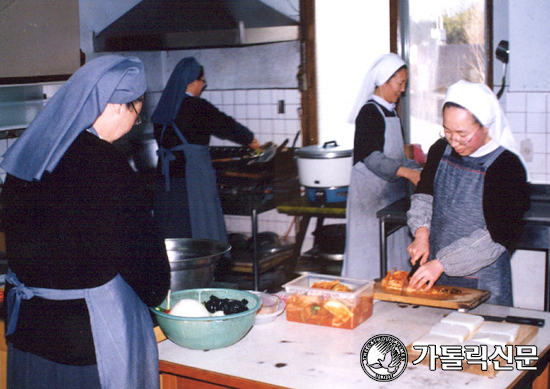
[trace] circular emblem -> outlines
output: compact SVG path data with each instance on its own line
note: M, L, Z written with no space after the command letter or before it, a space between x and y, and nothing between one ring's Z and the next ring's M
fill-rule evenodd
M396 337L392 335L384 334L382 335L377 335L369 339L363 346L360 353L360 361L362 369L368 376L377 381L382 382L386 382L394 380L400 376L405 371L408 361L408 354L405 345Z

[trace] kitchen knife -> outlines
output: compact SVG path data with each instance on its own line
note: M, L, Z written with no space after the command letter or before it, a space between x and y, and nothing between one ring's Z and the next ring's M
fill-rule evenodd
M504 321L510 323L530 325L541 327L544 327L545 323L545 319L527 317L513 316L499 316L481 315L477 315L483 317L486 321L500 322Z
M420 266L420 259L418 259L416 263L413 266L403 284L401 292L401 295L403 295L409 284L410 279L418 269Z

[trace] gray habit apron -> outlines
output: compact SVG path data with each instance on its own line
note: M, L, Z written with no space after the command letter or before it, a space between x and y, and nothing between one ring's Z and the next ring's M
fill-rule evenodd
M434 259L436 254L442 249L455 241L468 236L476 230L487 228L483 211L483 191L486 171L505 149L501 147L484 156L476 158L470 157L456 158L451 155L452 147L448 145L440 162L434 180L434 200L430 236L430 259ZM512 293L510 259L509 251L505 251L495 262L466 277L450 277L444 274L438 279L438 284L489 290L492 292L488 303L512 306Z
M191 237L197 239L212 239L227 243L227 232L216 181L216 174L211 161L209 147L204 145L190 144L176 125L172 123L172 127L182 143L170 149L160 147L156 154L160 156L162 172L164 179L165 191L159 190L158 185L155 194L155 217L161 225L164 231L181 231L183 225L190 225L190 236L175 236L178 232L165 234L169 238L178 238ZM169 166L170 161L175 159L173 151L183 151L185 156L185 179L170 179ZM181 213L181 206L188 206L189 220L185 220L185 212ZM174 197L178 197L183 200L187 199L187 204L179 204L173 201ZM161 136L161 142L166 128L165 124ZM181 184L185 181L185 187ZM172 190L176 193L168 193Z
M84 299L88 308L101 387L108 389L126 389L147 388L156 389L160 388L158 364L158 349L149 310L129 285L118 275L106 284L94 288L65 290L29 287L22 284L14 273L9 269L5 280L14 286L8 293L8 325L6 334L9 335L15 332L22 299L30 299L35 296L51 300L61 300Z
M406 196L408 181L403 178L390 182L382 179L369 170L364 163L360 162L353 165L347 201L347 223L345 252L342 273L343 277L371 280L381 277L380 268L380 255L379 222L376 216L377 211ZM406 270L411 267L406 249L412 240L407 227L404 227L392 234L388 240L388 269ZM374 103L366 103L375 105L385 119L385 139L383 152L388 158L405 161L404 144L400 119L396 117L386 117L378 105Z

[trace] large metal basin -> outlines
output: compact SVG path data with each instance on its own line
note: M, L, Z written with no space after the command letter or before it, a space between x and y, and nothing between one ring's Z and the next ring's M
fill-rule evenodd
M231 245L216 240L204 239L179 238L177 239L166 239L165 243L171 270L171 290L175 291L187 289L202 288L209 287L214 279L214 273L219 260L231 249Z

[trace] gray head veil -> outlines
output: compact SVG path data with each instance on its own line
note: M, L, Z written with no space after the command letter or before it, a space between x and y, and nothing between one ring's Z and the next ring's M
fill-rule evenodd
M146 82L143 62L139 58L114 55L106 55L94 59L78 70L71 77L54 95L31 123L20 138L8 149L0 166L11 175L27 181L40 180L45 171L52 172L64 154L80 133L91 127L104 110L107 103L124 104L136 100L146 92Z

